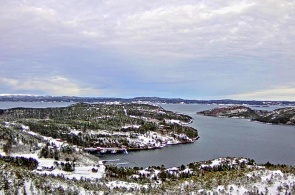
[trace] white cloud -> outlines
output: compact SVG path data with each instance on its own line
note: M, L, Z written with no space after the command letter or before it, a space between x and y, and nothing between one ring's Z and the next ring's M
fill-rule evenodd
M255 3L251 3L247 4L242 2L240 3L235 4L228 6L220 8L222 9L213 10L212 13L215 14L219 15L226 14L241 13L248 8L255 5Z
M3 87L3 85L7 85L10 87L10 91L26 91L37 92L46 95L58 95L60 96L65 95L69 95L82 96L88 94L92 94L93 96L97 95L101 95L100 91L98 90L93 89L85 87L85 88L81 87L78 83L62 76L55 76L53 77L48 77L42 78L38 77L30 78L16 79L10 78L0 77L0 82Z
M164 57L177 55L181 58L193 58L203 56L222 56L234 54L241 54L264 55L268 52L289 53L290 48L294 50L295 33L293 12L295 7L295 3L286 0L276 1L268 1L258 2L242 1L218 1L214 2L168 1L151 1L147 2L141 1L94 1L90 2L72 1L52 1L42 4L37 1L29 1L32 3L8 3L0 8L2 13L0 21L0 28L6 30L7 34L0 36L0 43L17 47L35 48L51 47L61 45L71 45L89 47L106 47L112 50L118 50L128 55L133 52L137 55L150 56L160 56Z
M295 87L288 87L282 86L284 87L281 87L270 89L261 90L247 93L237 94L233 95L229 95L228 98L236 99L249 100L284 100L295 101Z

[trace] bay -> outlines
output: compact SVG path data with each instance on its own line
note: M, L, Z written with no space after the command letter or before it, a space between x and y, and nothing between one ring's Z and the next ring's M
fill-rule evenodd
M123 166L134 166L145 167L153 165L157 166L164 165L167 167L179 166L182 164L186 165L188 163L230 156L235 157L244 157L254 159L258 163L263 163L270 162L276 164L285 164L295 166L295 126L263 124L242 119L220 118L197 115L195 112L222 106L218 105L179 104L160 104L164 109L176 112L181 112L190 115L193 119L191 126L197 129L200 137L195 143L191 144L169 146L162 149L136 152L131 152L127 155L120 154L108 155L101 155L100 158L104 160L112 160L113 163ZM0 109L4 109L16 107L38 108L53 107L64 107L73 104L72 102L0 102ZM256 109L265 109L269 110L278 108L278 106L271 106L266 108L253 108Z
M145 167L153 165L158 166L163 164L167 167L179 166L183 164L185 165L189 163L229 156L234 157L244 157L253 159L258 163L263 163L270 162L276 164L285 164L295 166L295 126L265 124L254 122L244 119L220 118L197 115L196 112L199 111L219 107L218 105L174 104L162 104L163 109L180 112L190 115L193 119L191 126L197 129L200 137L195 143L191 144L169 146L162 149L136 152L131 152L127 155L120 154L116 155L101 156L102 159L109 160L119 160L114 162L122 166L134 166ZM278 108L276 107L267 107L268 110Z

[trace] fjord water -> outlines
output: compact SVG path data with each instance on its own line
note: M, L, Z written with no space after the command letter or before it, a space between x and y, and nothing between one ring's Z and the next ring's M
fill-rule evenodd
M146 167L152 165L164 165L167 167L179 166L182 164L186 165L188 163L228 156L235 157L244 157L253 159L258 163L263 163L270 162L276 164L280 164L295 165L295 126L265 124L253 122L243 119L221 118L197 115L196 112L217 107L217 105L197 105L175 104L160 104L164 109L187 114L193 117L194 122L190 125L198 130L200 138L194 144L177 145L171 146L156 150L135 152L130 152L128 155L102 156L103 159L120 159L117 163L127 166L133 166ZM267 110L272 108L263 108Z
M146 167L152 165L164 165L167 167L178 166L192 162L214 159L214 158L231 156L234 157L244 157L254 159L258 163L265 163L267 162L291 165L295 166L295 126L265 124L253 122L243 119L220 118L197 115L196 112L217 107L217 105L177 104L160 104L164 109L187 114L193 117L193 123L189 125L197 129L200 137L195 143L191 144L169 146L162 149L136 152L131 152L127 155L120 154L99 156L103 159L116 160L112 162L124 166L133 166ZM49 107L62 107L72 104L67 102L55 102L51 103L45 102L0 102L0 109L19 107L32 107L36 108ZM269 107L263 108L259 107L254 109L274 109L278 107Z

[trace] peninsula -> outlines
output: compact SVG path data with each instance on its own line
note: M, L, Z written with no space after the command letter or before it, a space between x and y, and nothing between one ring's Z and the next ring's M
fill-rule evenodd
M276 109L272 111L260 110L255 110L245 106L238 105L236 106L232 106L217 108L212 109L199 112L196 113L198 114L208 116L221 117L238 118L242 118L249 119L253 121L264 122L262 123L280 124L295 125L295 107L288 107L284 108Z
M67 107L57 108L17 108L0 110L0 120L4 121L6 126L15 126L28 134L38 135L40 137L50 137L57 140L61 143L64 142L69 143L90 152L98 152L103 153L110 152L115 153L130 150L155 149L164 147L172 144L193 143L198 137L198 133L196 129L184 125L192 122L192 118L186 115L165 110L159 106L150 104L122 103L100 103L96 104L78 103Z

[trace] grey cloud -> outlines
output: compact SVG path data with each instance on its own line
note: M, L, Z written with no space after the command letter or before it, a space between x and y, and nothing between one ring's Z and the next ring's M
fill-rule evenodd
M214 4L202 3L193 3L189 1L183 1L182 4L174 2L168 4L167 1L145 3L141 1L91 1L93 2L73 1L52 2L42 4L37 1L33 3L13 4L1 10L6 17L2 17L1 28L9 29L9 33L2 35L1 41L9 45L29 48L34 46L39 47L65 45L76 45L88 47L96 47L102 45L111 49L116 49L130 53L136 50L135 54L151 55L162 54L162 56L177 55L191 58L209 55L217 55L221 56L245 52L244 50L253 50L253 55L264 55L254 50L272 49L278 52L284 52L285 48L295 47L288 40L294 36L293 13L294 3L283 1L276 2L266 1L259 3L234 1Z
M282 0L276 1L193 1L189 0L179 1L160 1L156 0L146 1L127 0L121 1L108 0L86 1L77 0L73 1L3 1L0 7L0 52L0 65L3 70L0 76L6 79L14 70L19 76L10 76L14 79L27 78L37 75L43 75L50 79L52 75L59 75L75 85L76 89L89 84L92 88L103 89L109 93L116 94L123 93L121 89L127 91L141 91L147 93L157 93L157 89L169 88L169 81L179 81L179 85L170 88L171 93L185 89L191 91L200 91L214 95L218 95L222 93L240 94L250 90L256 91L269 85L284 86L288 87L293 83L295 39L295 19L294 15L295 5L293 1ZM187 83L200 83L200 86L186 86ZM162 85L152 85L151 80ZM144 85L147 89L141 89L140 85ZM199 60L198 64L190 62ZM101 71L90 71L95 68ZM233 78L235 83L230 83Z

